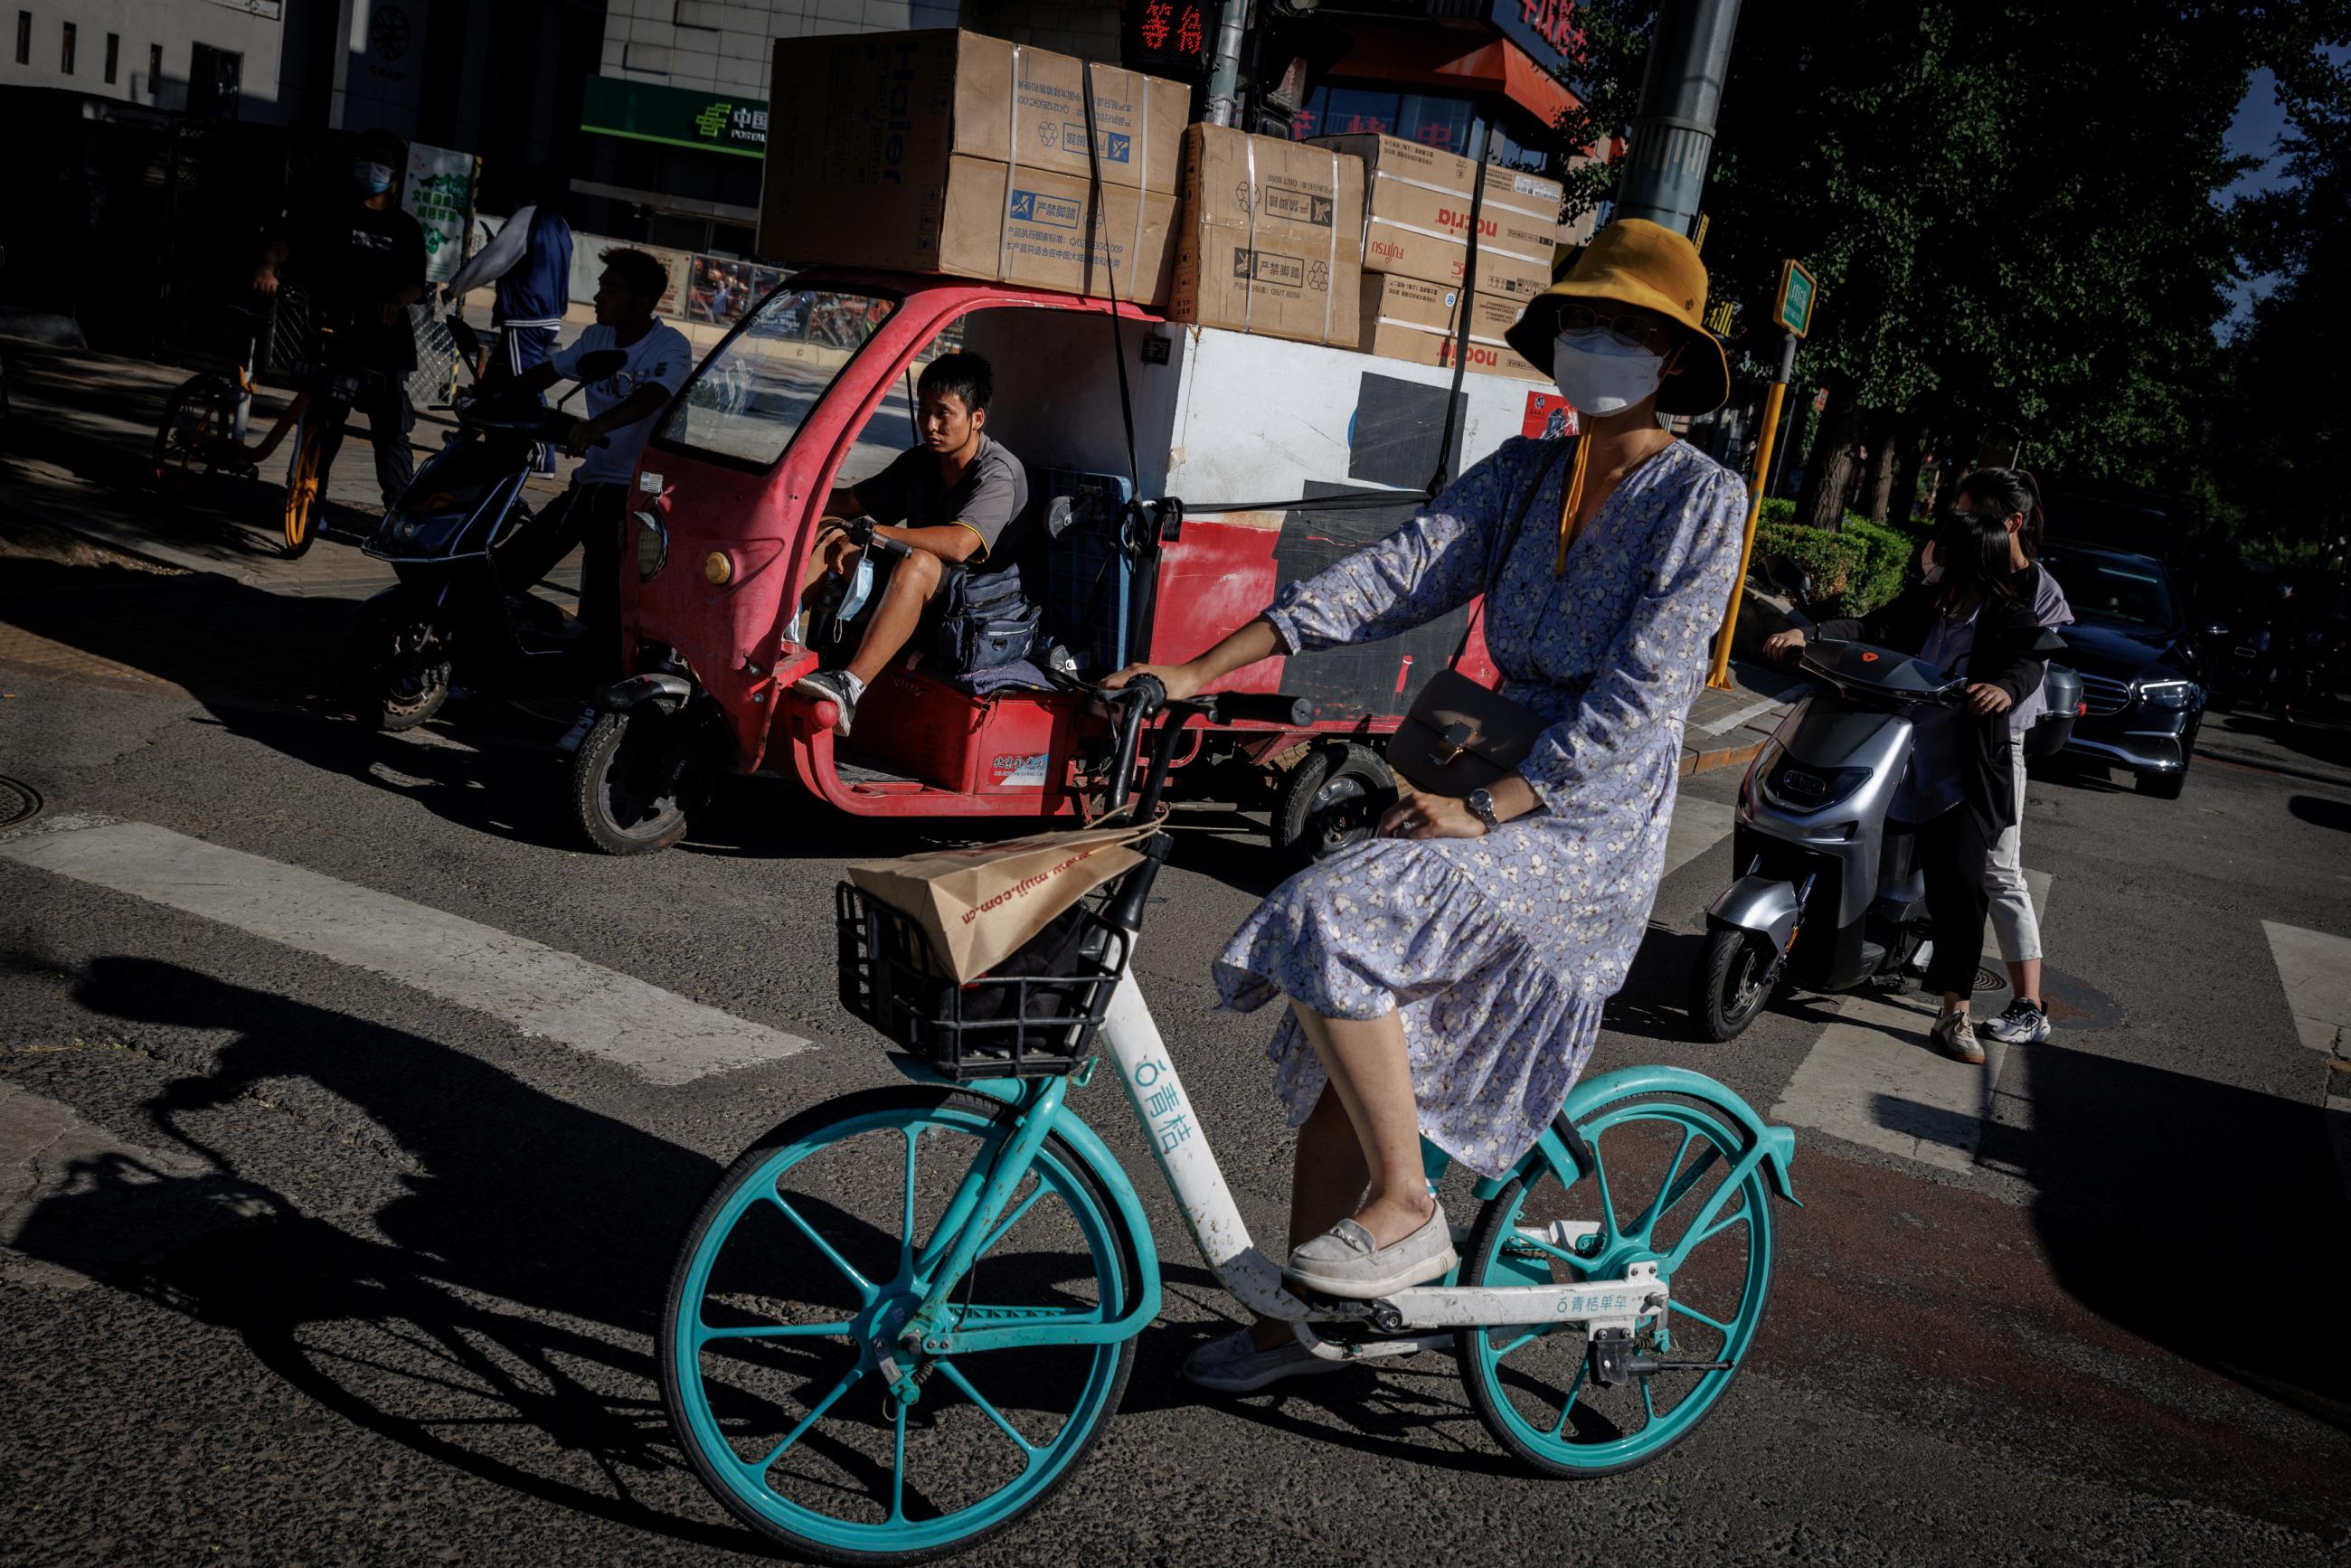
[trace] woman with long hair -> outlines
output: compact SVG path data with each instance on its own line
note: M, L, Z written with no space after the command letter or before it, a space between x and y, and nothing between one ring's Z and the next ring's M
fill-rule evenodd
M2011 765L2017 798L2015 819L1992 844L1988 860L1986 887L1992 928L2011 980L2011 998L2003 1013L1983 1025L1983 1032L2008 1043L2035 1043L2047 1039L2052 1028L2042 992L2043 943L2040 921L2024 878L2021 857L2021 832L2026 781L2023 740L2047 710L2045 693L2036 690L2011 710L2008 717ZM2046 521L2039 486L2030 471L1990 466L1969 474L1958 486L1958 509L2001 514L2009 536L2011 566L2019 572L2038 562ZM2032 578L2031 606L2036 623L2052 630L2073 622L2071 608L2053 575L2043 570Z

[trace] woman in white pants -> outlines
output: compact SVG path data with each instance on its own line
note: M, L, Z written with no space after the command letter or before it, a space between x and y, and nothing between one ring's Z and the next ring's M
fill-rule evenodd
M2046 710L2045 695L2037 691L2010 710L2011 769L2016 792L2015 824L2003 831L1991 849L1985 881L1991 924L2011 982L2012 998L2003 1014L1982 1027L1993 1038L2013 1044L2047 1040L2051 1028L2041 991L2043 952L2039 922L2022 868L2021 838L2026 777L2022 747L2025 736ZM2044 520L2037 482L2030 473L2018 469L1993 467L1976 470L1959 483L1957 505L1962 509L1992 511L2005 517L2010 532L2012 564L2020 570L2037 559ZM2064 594L2049 573L2036 573L2038 586L2032 608L2036 620L2044 627L2064 626L2074 620Z

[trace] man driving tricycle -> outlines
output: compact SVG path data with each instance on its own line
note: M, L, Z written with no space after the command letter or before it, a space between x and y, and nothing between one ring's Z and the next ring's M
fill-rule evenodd
M795 691L836 706L835 734L850 736L859 698L922 628L943 669L965 674L1009 664L1029 653L1040 616L1024 589L1020 562L1029 545L1027 476L1019 460L984 432L994 388L992 366L976 352L952 352L935 359L923 371L916 388L916 415L922 441L872 478L831 489L802 581L803 596L820 586L835 590L832 612L838 623L860 628L855 653L841 669L813 669L795 681Z

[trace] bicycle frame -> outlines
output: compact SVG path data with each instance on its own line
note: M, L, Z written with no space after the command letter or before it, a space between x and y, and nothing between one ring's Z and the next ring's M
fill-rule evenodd
M1156 1317L1160 1296L1155 1244L1122 1166L1064 1102L1072 1078L976 1080L960 1085L1009 1103L1021 1113L1007 1140L967 1172L916 1268L917 1278L935 1267L925 1301L904 1326L901 1341L934 1357L1031 1344L1113 1343L1134 1335ZM1452 1279L1393 1293L1378 1325L1384 1339L1342 1345L1312 1334L1304 1324L1339 1316L1285 1290L1279 1267L1255 1246L1134 975L1130 957L1098 1037L1117 1073L1202 1257L1231 1296L1255 1314L1299 1324L1301 1341L1326 1357L1387 1354L1448 1340L1458 1328L1503 1326L1633 1331L1641 1320L1666 1312L1670 1293L1655 1263L1635 1265L1622 1277L1562 1283L1463 1287ZM951 1297L974 1260L1019 1216L998 1221L1048 1134L1058 1131L1089 1158L1134 1233L1144 1277L1134 1309L1114 1320L1061 1309L1022 1309L1004 1321L981 1322L958 1317ZM1699 1075L1667 1067L1630 1068L1580 1085L1568 1103L1567 1121L1633 1094L1695 1092L1738 1122L1751 1142L1687 1228L1667 1269L1718 1229L1720 1208L1761 1164L1776 1191L1793 1200L1787 1173L1793 1133L1766 1125L1739 1101ZM1597 1225L1563 1222L1519 1228L1527 1243L1562 1262L1582 1265L1570 1248ZM1553 1129L1522 1160L1520 1170L1548 1163L1565 1186L1580 1174L1575 1154ZM1496 1196L1510 1178L1486 1179L1475 1188L1480 1201ZM1449 1162L1426 1144L1433 1183Z

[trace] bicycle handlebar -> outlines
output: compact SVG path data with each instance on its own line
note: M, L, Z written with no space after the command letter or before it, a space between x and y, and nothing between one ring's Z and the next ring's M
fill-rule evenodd
M1148 819L1158 808L1177 742L1189 719L1196 714L1216 726L1244 720L1301 727L1311 721L1314 706L1310 698L1279 694L1221 693L1182 700L1169 700L1163 682L1149 674L1138 674L1122 688L1091 687L1094 695L1111 709L1116 738L1108 796L1108 809L1114 811L1129 800L1143 726L1155 713L1168 716L1159 727L1135 814Z

